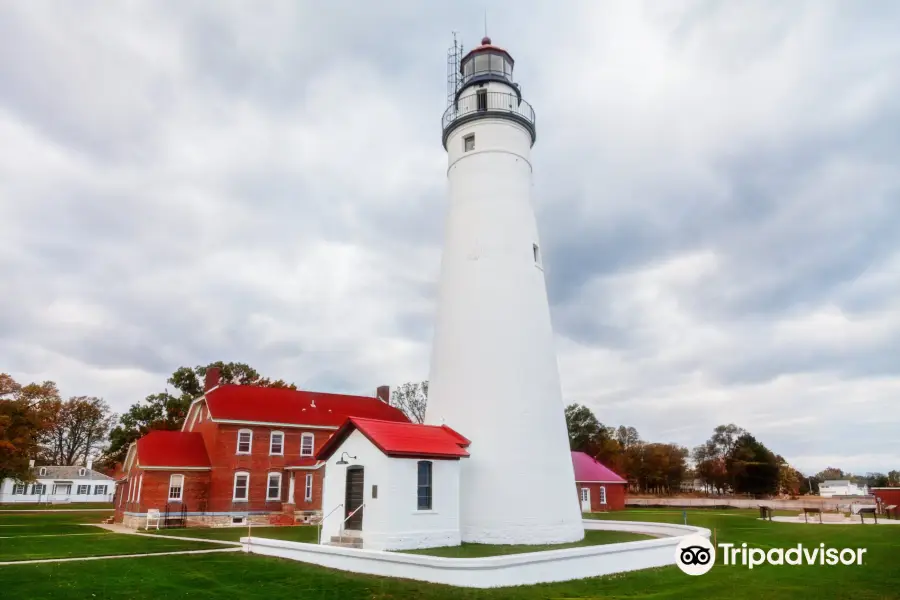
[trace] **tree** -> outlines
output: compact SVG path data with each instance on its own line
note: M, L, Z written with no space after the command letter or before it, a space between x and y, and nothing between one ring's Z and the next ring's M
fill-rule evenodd
M81 396L71 398L67 401L56 400L48 405L49 418L48 425L42 436L44 456L51 464L64 465L86 464L89 458L94 458L105 442L107 435L115 420L115 415L111 415L109 406L100 398Z
M749 433L745 433L734 440L731 451L726 458L726 467L732 480L735 492L757 495L765 495L774 494L778 491L779 481L779 468L776 455Z
M892 470L887 473L888 482L886 487L900 487L900 471Z
M786 495L795 496L800 493L802 474L791 466L787 462L781 455L776 455L776 463L778 466L778 492Z
M688 449L675 444L655 443L646 443L638 440L628 447L625 451L629 458L629 474L630 478L641 492L651 492L668 494L678 490L687 473L687 464L686 460L689 454Z
M888 487L889 483L889 476L882 473L873 473L871 472L866 474L864 483L870 488L875 487Z
M846 479L851 475L848 473L844 473L841 469L833 467L829 467L815 475L815 478L820 482L832 480L839 480Z
M398 408L414 423L424 423L428 397L429 382L427 380L418 383L412 382L405 383L391 392L390 405Z
M583 405L577 404L570 404L565 409L565 416L570 444L570 450L574 451L589 452L591 444L595 441L601 430L601 426L597 418L589 408Z
M282 380L272 380L261 376L256 370L243 363L217 361L204 366L178 368L166 382L175 388L174 393L168 391L147 396L142 403L133 404L127 412L120 417L118 425L110 432L108 448L101 461L108 467L124 460L130 444L151 430L177 430L181 428L191 403L204 393L204 381L208 369L218 368L220 372L220 384L247 385L251 386L296 389L295 384L289 384Z
M18 383L8 374L0 373L0 481L8 477L23 481L31 481L33 478L30 467L30 462L40 450L39 442L48 418L47 405L59 399L58 391L54 382L33 383L23 386Z
M747 432L734 424L717 426L709 440L694 449L692 454L698 474L705 484L723 493L729 485L733 491L735 484L732 473L727 466L727 458L732 452L738 439Z

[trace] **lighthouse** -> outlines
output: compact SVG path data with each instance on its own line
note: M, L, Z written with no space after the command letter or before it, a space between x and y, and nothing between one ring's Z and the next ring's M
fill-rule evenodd
M567 434L544 273L544 258L531 201L533 165L531 155L537 132L534 112L514 80L512 55L486 38L464 56L455 44L450 56L451 73L447 106L442 125L442 140L448 156L449 209L445 228L433 346L426 423L448 425L472 441L460 473L460 529L462 541L499 544L541 544L573 542L584 537Z

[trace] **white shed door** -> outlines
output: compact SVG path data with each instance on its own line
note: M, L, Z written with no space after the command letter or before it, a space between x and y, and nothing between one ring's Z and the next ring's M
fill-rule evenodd
M580 489L581 503L581 508L582 512L591 512L590 492L589 488L584 487Z

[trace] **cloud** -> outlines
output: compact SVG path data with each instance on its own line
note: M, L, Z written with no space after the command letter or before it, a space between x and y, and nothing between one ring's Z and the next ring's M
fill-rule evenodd
M36 1L0 7L0 280L0 367L21 380L55 379L65 394L102 394L118 411L160 389L175 367L235 359L313 390L372 393L376 385L426 378L446 200L445 159L437 123L446 103L445 62L450 30L459 29L468 48L481 37L482 4L398 2L377 4L272 2L251 6L244 3L79 3L77 8ZM721 422L737 422L800 467L817 470L830 464L859 471L898 468L893 404L900 386L900 253L897 242L900 225L900 115L896 8L862 3L589 2L514 4L497 0L488 6L490 34L516 57L516 75L538 116L534 191L566 402L585 402L605 423L634 425L647 438L697 445Z

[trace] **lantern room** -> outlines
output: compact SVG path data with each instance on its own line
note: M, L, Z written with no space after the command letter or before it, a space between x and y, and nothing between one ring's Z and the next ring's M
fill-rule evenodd
M464 56L460 62L460 72L463 86L474 81L499 80L512 83L512 76L514 60L505 49L492 45L490 37L484 37L481 41L481 45L473 49Z

